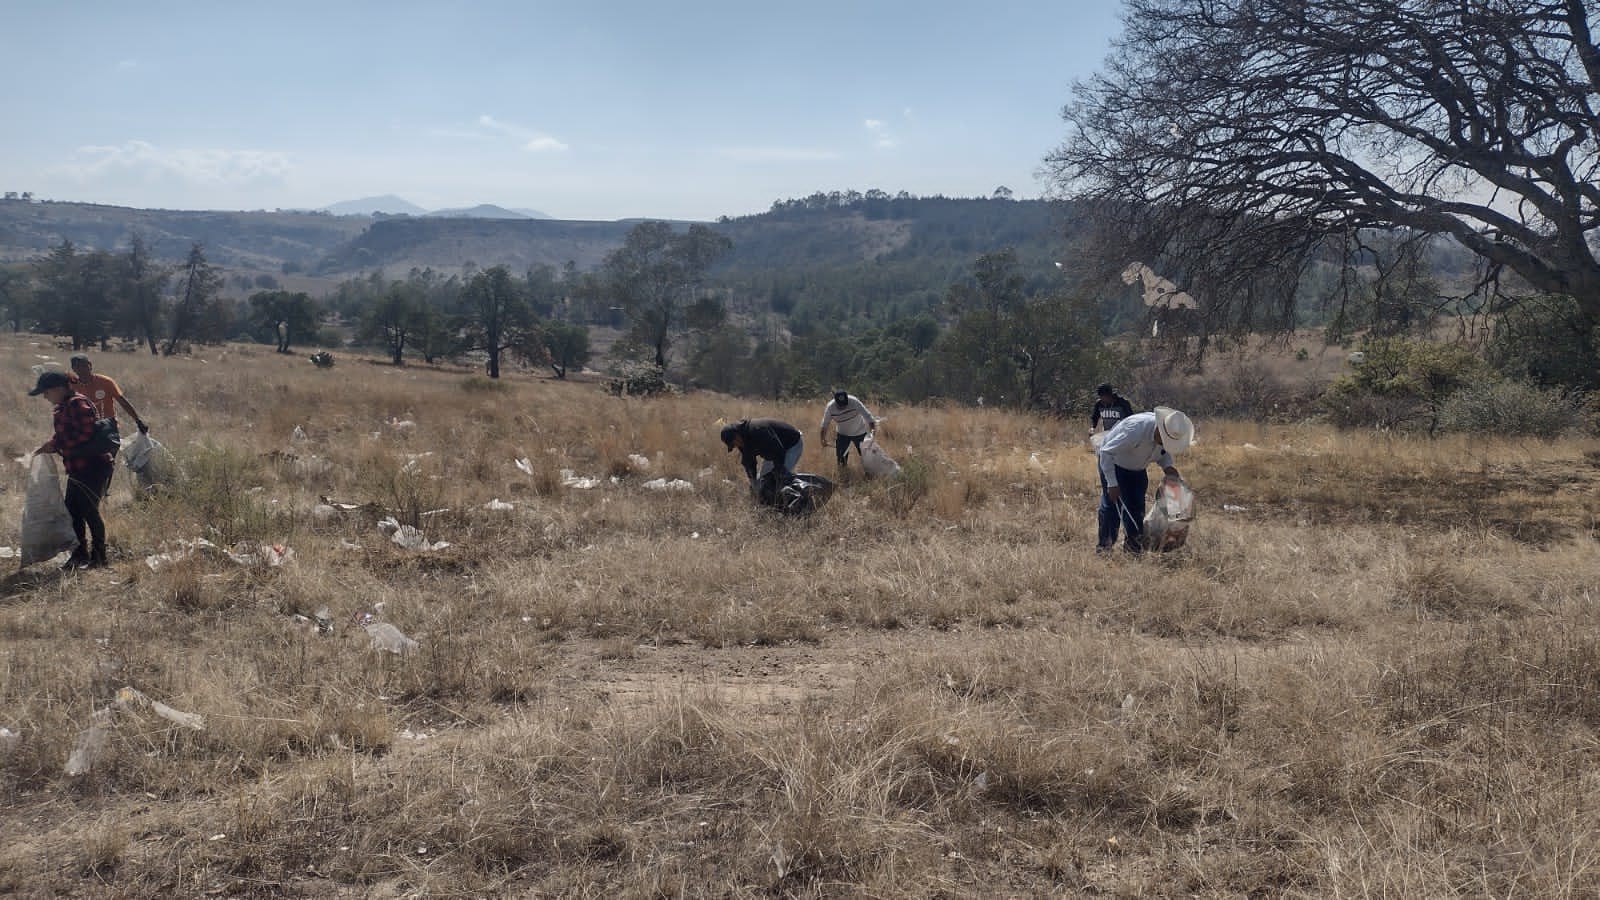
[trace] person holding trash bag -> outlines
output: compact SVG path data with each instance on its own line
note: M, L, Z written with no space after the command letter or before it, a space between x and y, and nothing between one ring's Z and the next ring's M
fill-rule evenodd
M835 429L835 445L838 467L842 470L846 468L849 449L853 443L859 458L863 439L876 428L876 420L860 400L844 390L837 390L823 412L819 435L821 440L826 441L828 427L831 421Z
M774 476L776 484L780 487L794 474L803 450L803 436L799 429L784 421L773 418L740 419L740 421L721 428L721 439L730 451L737 450L741 451L741 460L753 492L758 488L757 457L763 461L759 475L764 478L770 470Z
M30 397L42 395L53 404L53 436L34 452L41 454L55 453L61 455L67 478L65 501L78 542L64 569L104 567L107 563L105 526L99 510L100 501L110 483L113 472L113 452L95 446L97 410L87 397L75 391L66 373L47 371L39 375L35 388L29 392ZM92 537L92 546L85 538Z
M148 433L148 426L126 397L116 382L108 376L94 373L93 365L87 355L76 354L71 357L70 364L77 381L76 391L88 398L98 411L99 417L115 419L117 403L130 415L141 433Z
M1115 545L1120 525L1125 534L1125 549L1136 554L1142 551L1142 527L1148 483L1147 467L1152 462L1158 462L1168 478L1181 478L1172 457L1188 448L1194 438L1194 427L1187 415L1174 409L1157 406L1153 412L1138 413L1124 418L1104 439L1096 452L1102 489L1098 512L1097 552L1109 552Z

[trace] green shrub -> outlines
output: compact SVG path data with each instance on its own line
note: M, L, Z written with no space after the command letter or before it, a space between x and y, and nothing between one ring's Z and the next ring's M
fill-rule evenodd
M1440 427L1448 431L1497 433L1554 439L1580 429L1583 423L1583 409L1577 396L1555 388L1543 388L1523 382L1476 382L1452 395L1443 404L1440 411Z
M673 389L666 381L664 370L660 367L650 363L636 363L625 363L620 372L608 384L608 391L614 396L652 396L668 393Z

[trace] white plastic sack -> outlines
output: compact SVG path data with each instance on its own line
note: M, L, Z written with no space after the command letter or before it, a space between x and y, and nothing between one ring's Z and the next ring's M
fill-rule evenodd
M1144 524L1144 537L1146 548L1158 552L1163 552L1180 548L1186 542L1189 526L1194 517L1194 494L1183 480L1169 477L1163 479L1147 513Z
M73 549L78 543L73 529L71 517L65 505L62 484L53 455L39 454L32 459L21 527L21 565L25 566L52 558L61 552Z
M875 440L875 436L869 433L865 438L860 446L860 450L864 471L871 477L891 477L899 473L900 467L883 449L879 443Z
M164 447L144 432L138 432L122 446L120 457L123 463L134 475L139 487L144 490L148 490L167 481L166 451Z

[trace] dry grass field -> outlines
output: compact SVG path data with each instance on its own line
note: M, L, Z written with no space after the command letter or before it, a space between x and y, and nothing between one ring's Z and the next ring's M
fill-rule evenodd
M768 406L707 394L647 401L607 397L595 386L513 375L502 386L456 372L372 365L345 354L329 372L260 348L228 347L187 360L98 354L182 465L183 476L155 498L135 498L123 471L107 504L112 567L64 575L43 564L0 578L0 781L0 894L24 896L1151 897L1591 897L1600 895L1600 447L1594 443L1422 438L1199 420L1199 443L1179 462L1198 496L1198 517L1184 551L1144 560L1093 554L1095 477L1080 425L975 409L888 409L883 441L907 468L900 482L850 482L817 517L785 522L749 507L737 463L716 441L718 418L773 412L808 432L804 468L832 474L832 457L814 439L821 404ZM49 405L27 395L31 365L65 351L0 337L0 546L17 546L28 452L49 434ZM280 567L200 553L152 569L146 559L201 537L244 551L277 544L294 552ZM405 656L379 652L353 616L370 609L420 643ZM104 747L88 773L67 775L68 756L94 721L104 725ZM387 515L449 547L405 551L376 526ZM116 697L126 687L205 721L198 731ZM693 490L649 490L661 478L688 480ZM600 481L589 489L565 484L561 470ZM332 633L307 620L326 605Z

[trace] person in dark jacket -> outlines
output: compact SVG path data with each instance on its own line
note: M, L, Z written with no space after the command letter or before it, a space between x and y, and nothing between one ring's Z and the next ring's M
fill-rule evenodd
M1130 402L1118 394L1110 383L1103 383L1097 387L1097 399L1091 410L1091 427L1089 432L1091 436L1100 431L1109 432L1127 417L1133 414Z
M774 470L779 483L794 473L803 449L803 436L799 429L789 423L773 418L744 419L721 429L721 439L730 451L738 449L741 453L741 461L753 489L757 486L759 478ZM758 474L757 457L763 461Z
M74 390L68 376L60 372L48 371L40 374L30 396L42 395L54 405L52 438L37 448L36 453L55 453L61 455L67 478L65 504L71 517L78 543L65 567L70 569L100 567L107 565L105 524L99 511L100 500L109 486L113 472L112 453L87 453L85 445L92 440L98 415L95 406L88 398ZM92 546L85 538L92 537Z

